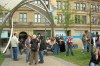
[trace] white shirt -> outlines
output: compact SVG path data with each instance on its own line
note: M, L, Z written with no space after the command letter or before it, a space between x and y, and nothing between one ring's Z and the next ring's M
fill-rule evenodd
M18 42L19 44L18 38L15 36L14 35L11 39L11 46L14 47L18 47Z

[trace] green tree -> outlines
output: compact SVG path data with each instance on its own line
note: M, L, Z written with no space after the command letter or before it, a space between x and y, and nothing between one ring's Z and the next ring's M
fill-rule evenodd
M64 17L61 24L63 25L65 30L66 36L68 36L68 32L67 34L68 28L71 28L71 25L74 24L73 14L76 12L72 12L71 7L70 0L65 0L65 4L63 5L64 9L63 7L62 12Z

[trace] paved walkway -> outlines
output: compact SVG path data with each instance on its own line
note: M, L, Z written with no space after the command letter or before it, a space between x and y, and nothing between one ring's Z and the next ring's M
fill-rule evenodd
M44 62L45 63L36 65L32 64L31 66L79 66L74 64L73 64L69 62L67 62L58 58L51 56L45 56L44 58ZM30 66L28 65L30 64L26 63L25 58L25 54L21 55L19 55L19 60L18 61L14 61L10 58L7 58L10 56L7 57L2 65L3 66Z

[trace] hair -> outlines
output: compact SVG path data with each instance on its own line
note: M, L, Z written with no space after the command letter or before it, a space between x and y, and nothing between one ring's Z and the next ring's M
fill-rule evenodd
M16 34L17 33L12 34L15 36Z
M32 36L33 39L37 37L36 36L35 34L33 35Z

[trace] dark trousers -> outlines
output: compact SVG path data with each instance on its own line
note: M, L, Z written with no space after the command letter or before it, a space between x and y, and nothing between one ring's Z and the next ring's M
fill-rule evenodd
M13 51L13 58L16 62L18 59L18 51L17 47L12 47Z
M72 57L74 54L72 50L72 46L68 44L67 47L68 45L66 55L67 57L69 54L69 52L70 50Z

